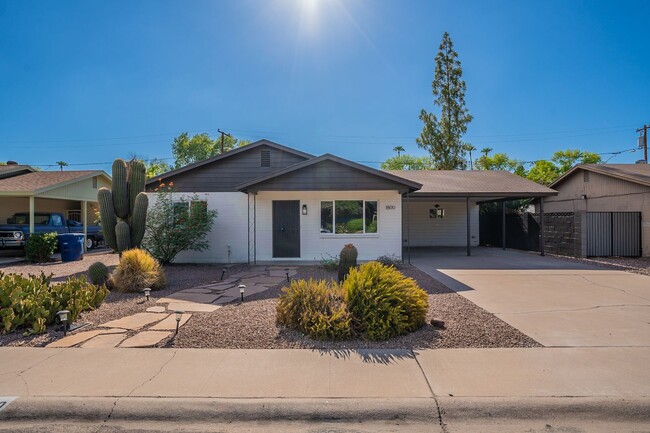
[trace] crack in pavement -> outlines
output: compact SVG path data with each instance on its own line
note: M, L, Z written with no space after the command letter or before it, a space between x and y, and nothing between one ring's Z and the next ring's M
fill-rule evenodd
M624 289L618 287L610 286L594 282L586 276L582 274L578 276L589 283L589 284L608 289L611 289L620 291L630 296L636 297L640 299L642 299L646 301L650 301L650 299L640 296L639 295L630 293Z
M447 426L443 419L443 415L444 411L442 410L438 401L437 397L434 392L431 384L419 361L415 352L410 348L411 355L412 354L415 361L422 374L429 389L433 400L435 404L437 415L439 425L443 433L448 433Z
M129 393L126 397L131 397L134 392L141 388L148 383L154 380L163 370L175 357L177 353L177 349L174 349L172 355L160 368L154 375L136 387L131 391Z
M499 315L520 315L524 314L545 313L568 312L583 311L604 308L631 307L650 307L650 304L618 304L616 305L599 305L591 307L568 309L563 309L541 310L535 310L520 312L496 312L492 314Z
M99 426L95 432L96 433L100 432L103 428L105 424L109 421L116 408L116 406L120 398L118 396L114 401L110 411L109 413Z
M60 349L55 351L55 352L39 361L23 370L18 371L17 375L23 382L25 386L26 390L26 396L30 396L30 390L29 385L27 381L23 375L27 372L38 366L46 361L59 354L62 350Z

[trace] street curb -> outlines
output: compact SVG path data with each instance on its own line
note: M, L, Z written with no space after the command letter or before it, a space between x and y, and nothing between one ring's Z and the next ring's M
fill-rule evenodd
M434 400L429 398L382 399L372 398L342 398L326 399L322 398L256 399L188 398L110 397L98 398L28 397L16 399L0 413L0 421L72 420L81 421L104 421L108 420L133 421L205 421L212 422L293 420L298 421L326 420L335 421L379 421L398 420L438 422L438 415Z

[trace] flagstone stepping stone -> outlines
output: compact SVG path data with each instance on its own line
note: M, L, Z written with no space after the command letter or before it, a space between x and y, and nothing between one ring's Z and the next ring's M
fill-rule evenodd
M149 328L149 330L159 331L163 330L170 331L175 331L176 327L176 319L175 315L170 315L169 317ZM179 328L185 324L191 317L191 314L186 313L182 315L179 324Z
M246 271L231 275L232 278L236 278L238 279L254 277L267 275L267 271L265 270L262 270L258 271Z
M99 335L104 334L117 334L126 332L122 329L97 329L95 330L87 331L69 335L61 339L55 341L47 345L46 347L57 348L63 348L72 347L76 345Z
M205 288L201 287L193 288L182 290L176 293L188 293L205 294L209 294L213 292L208 288L206 287L211 287L209 286L204 286Z
M286 279L286 274L288 273L290 278L291 277L297 274L297 270L293 269L286 271L282 269L280 270L273 270L269 271L269 276L272 277L280 277L284 279Z
M213 304L221 305L230 303L236 300L239 300L240 298L239 294L237 297L229 296L222 296L217 299Z
M151 347L168 337L172 334L172 332L166 331L143 331L124 341L120 345L120 347L127 348L134 348Z
M261 277L255 277L244 279L242 279L241 284L248 285L264 284L273 286L278 284L283 281L286 281L286 277L277 277L263 276Z
M101 334L94 337L87 341L80 346L83 348L112 348L117 347L118 344L125 339L126 335L122 333L115 333L111 334Z
M173 294L161 299L157 301L158 303L183 302L206 303L204 304L212 303L216 299L218 295L212 294L191 293L183 292L177 292Z
M167 309L163 306L153 306L146 309L147 312L156 313L164 313L166 310Z
M264 292L268 290L268 286L256 285L252 285L246 287L244 294L244 298L260 293ZM223 293L222 297L229 297L237 299L241 299L241 295L238 288L233 288Z
M221 307L218 305L200 303L186 302L171 302L167 307L168 311L171 312L178 310L181 310L187 312L213 312Z
M268 269L270 271L279 270L283 270L287 269L292 270L297 270L297 267L293 266L269 266Z
M215 284L233 284L237 282L239 278L229 277L227 278L222 279L224 280L217 280L211 281L210 285ZM203 286L198 286L201 287L205 287Z
M100 327L119 328L132 330L136 330L148 325L159 321L167 317L167 314L163 314L147 312L138 313L102 324Z

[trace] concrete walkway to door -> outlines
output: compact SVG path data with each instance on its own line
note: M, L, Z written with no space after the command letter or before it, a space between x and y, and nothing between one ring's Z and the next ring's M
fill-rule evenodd
M467 257L463 248L413 249L411 263L460 294L546 346L572 347L591 346L650 346L650 277L619 271L595 267L589 265L551 257L543 257L532 253L481 247L472 249L472 256Z

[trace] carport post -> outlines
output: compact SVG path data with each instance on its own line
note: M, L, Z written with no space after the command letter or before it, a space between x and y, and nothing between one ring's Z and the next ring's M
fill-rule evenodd
M411 263L410 239L410 191L407 191L407 205L406 209L407 227L407 255L409 266Z
M87 230L87 210L88 202L84 200L83 202L82 200L82 220L83 226L84 244L83 249L85 253L87 250L87 239L88 235Z
M540 197L539 200L539 255L542 256L544 255L544 197Z
M506 248L506 204L505 200L503 201L502 202L502 248L504 251Z
M466 197L466 219L467 219L466 223L467 225L466 230L467 252L467 256L471 256L471 247L470 249L471 244L470 223L471 222L470 215L470 196Z
M30 235L34 233L34 223L35 203L35 198L33 195L29 196L29 231Z

